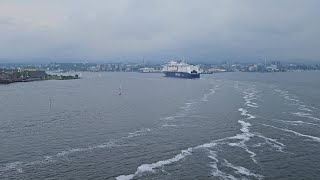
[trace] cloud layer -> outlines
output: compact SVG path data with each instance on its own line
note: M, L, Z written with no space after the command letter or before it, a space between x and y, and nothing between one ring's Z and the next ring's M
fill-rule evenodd
M182 57L210 61L229 59L250 59L269 58L281 60L290 59L320 60L320 25L319 16L320 0L308 0L304 1L296 0L200 0L151 0L56 0L52 1L34 0L23 1L17 0L1 0L0 5L0 59L15 59L24 60L32 59L59 60L63 59L72 60L97 60L106 61L118 58L136 59L144 56L165 60L169 57Z

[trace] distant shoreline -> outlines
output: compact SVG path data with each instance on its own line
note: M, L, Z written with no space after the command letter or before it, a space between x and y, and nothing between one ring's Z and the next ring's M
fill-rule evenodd
M81 78L76 75L77 76L70 76L54 75L47 75L46 78L42 79L41 78L27 79L0 79L0 84L9 84L23 82L30 82L39 81L56 80L72 80L79 79Z

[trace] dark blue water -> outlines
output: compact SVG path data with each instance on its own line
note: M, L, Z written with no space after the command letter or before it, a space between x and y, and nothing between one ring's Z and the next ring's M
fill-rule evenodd
M91 73L83 74L83 79L67 81L46 81L0 85L0 179L320 179L320 130L320 72L294 72L289 73L227 73L204 75L198 80L166 78L159 74L119 73ZM122 87L122 95L118 96L120 83Z

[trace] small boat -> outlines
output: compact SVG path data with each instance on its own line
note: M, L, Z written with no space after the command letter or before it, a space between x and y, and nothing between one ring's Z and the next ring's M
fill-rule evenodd
M122 95L122 84L120 84L118 96L119 94L119 96Z

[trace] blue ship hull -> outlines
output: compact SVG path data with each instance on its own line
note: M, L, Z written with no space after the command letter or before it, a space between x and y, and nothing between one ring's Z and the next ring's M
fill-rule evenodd
M200 74L198 73L194 73L178 72L164 72L164 74L168 77L182 78L191 79L200 78Z

